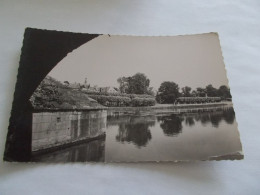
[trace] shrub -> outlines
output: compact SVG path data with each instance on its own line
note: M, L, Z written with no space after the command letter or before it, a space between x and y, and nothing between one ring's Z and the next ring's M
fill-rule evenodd
M105 106L129 106L131 101L132 100L128 97L113 96L99 95L89 95L89 97L95 99L99 103Z
M90 98L94 99L99 103L105 106L143 106L151 106L155 105L155 100L154 98L150 98L152 96L148 96L150 97L148 98L141 98L131 94L132 95L131 97L133 98L122 96L116 96L98 95L88 95Z
M132 106L151 106L155 105L156 102L154 98L142 98L136 97L132 99Z
M137 98L135 97L142 98L154 98L154 96L146 94L134 94L118 93L111 93L103 92L87 91L81 91L84 93L88 95L92 95L107 96L114 96L127 97L132 99L133 98Z

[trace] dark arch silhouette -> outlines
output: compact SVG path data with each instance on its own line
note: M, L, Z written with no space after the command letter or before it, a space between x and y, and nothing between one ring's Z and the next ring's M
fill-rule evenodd
M53 68L69 53L80 46L93 39L99 36L98 34L88 34L65 32L54 31L26 28L25 30L22 50L20 58L19 66L11 114L9 122L8 132L4 157L4 160L9 161L29 161L31 154L32 113L32 109L29 98L40 83Z

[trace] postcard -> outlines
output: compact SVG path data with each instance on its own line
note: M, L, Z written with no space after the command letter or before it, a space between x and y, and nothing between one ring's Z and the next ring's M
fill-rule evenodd
M94 34L64 32L26 28L24 38L7 137L4 157L4 161L33 162L124 162L169 162L211 160L240 160L244 157L227 77L218 34L214 33L174 36L141 36Z

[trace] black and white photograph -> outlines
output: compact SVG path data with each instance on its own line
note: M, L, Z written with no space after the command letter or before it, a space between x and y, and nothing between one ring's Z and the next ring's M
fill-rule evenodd
M32 0L2 0L0 4L0 54L0 118L1 122L0 139L0 150L2 161L0 165L0 195L50 195L54 194L69 195L192 195L258 195L260 191L260 140L260 102L260 54L260 0L181 1L161 0L75 0L36 1Z
M218 33L175 36L140 36L83 34L31 29L26 29L19 69L4 158L7 161L42 162L161 162L195 161L202 160L238 160L243 159L243 153L229 86L219 40Z

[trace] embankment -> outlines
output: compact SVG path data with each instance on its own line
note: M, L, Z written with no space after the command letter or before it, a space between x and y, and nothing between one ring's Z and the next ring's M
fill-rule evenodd
M94 111L90 111L78 112L74 111L64 112L43 112L33 113L32 134L32 152L35 153L57 149L88 141L102 137L105 133L106 124L107 120L107 114L106 110L98 110Z
M218 110L219 109L228 108L233 106L231 102L221 102L217 103L197 104L181 104L177 105L167 104L156 104L155 106L143 107L108 107L107 109L108 115L121 114L141 114L141 115L165 113L174 113L178 114L181 113L210 111Z

